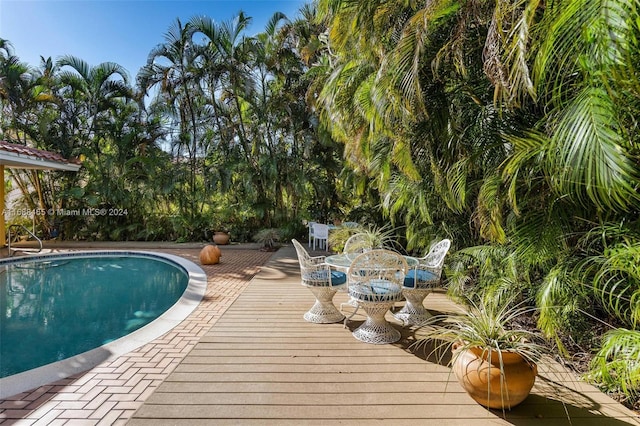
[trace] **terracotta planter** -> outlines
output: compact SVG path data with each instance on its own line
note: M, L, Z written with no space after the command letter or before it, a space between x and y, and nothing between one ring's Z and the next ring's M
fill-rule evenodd
M215 264L219 263L221 255L221 251L217 245L206 245L201 251L199 255L199 260L202 265L208 265Z
M502 369L500 363L500 356L498 352L492 351L490 364L487 360L489 353L485 353L479 348L471 348L467 350L461 350L455 344L452 350L456 358L452 367L460 384L476 402L489 408L504 409L510 409L523 401L529 394L534 384L537 373L537 366L529 364L520 354L509 352L502 352ZM454 353L460 350L460 354Z
M228 244L230 239L230 235L228 233L220 231L215 231L217 232L214 232L213 240L216 244L220 245L224 245Z

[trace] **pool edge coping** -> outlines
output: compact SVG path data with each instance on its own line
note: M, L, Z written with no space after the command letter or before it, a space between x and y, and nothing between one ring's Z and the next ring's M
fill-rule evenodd
M160 259L174 263L183 269L188 275L188 284L180 299L158 318L133 332L108 343L69 358L9 376L0 379L0 401L16 395L89 370L104 362L110 361L122 355L130 352L160 337L178 325L192 313L200 303L206 292L207 286L207 276L203 269L193 262L182 257L172 254L138 250L83 250L63 253L35 255L23 258L8 259L0 260L0 265L31 259L69 257L123 255L135 255Z

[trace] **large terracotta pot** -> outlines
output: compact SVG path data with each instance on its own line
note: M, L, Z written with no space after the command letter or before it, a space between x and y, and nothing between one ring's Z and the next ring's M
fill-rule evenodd
M202 265L208 265L220 263L219 262L221 255L221 251L217 245L206 245L201 251L199 255L199 260Z
M216 244L220 245L224 245L228 244L230 239L230 235L228 233L220 231L215 231L217 232L214 232L213 240Z
M462 386L476 402L486 407L500 409L510 409L523 401L529 394L534 384L537 373L537 366L529 363L517 353L503 351L501 357L497 351L492 351L490 364L488 360L489 352L483 353L481 348L460 349L455 344L452 349L455 358L452 368L459 382ZM502 369L500 363L500 356L502 360Z

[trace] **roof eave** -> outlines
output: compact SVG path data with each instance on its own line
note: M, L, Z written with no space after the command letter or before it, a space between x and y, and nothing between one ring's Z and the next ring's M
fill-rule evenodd
M3 165L8 168L36 169L47 170L53 170L72 171L76 172L80 169L81 165L76 163L58 162L39 158L31 156L21 155L4 151L0 151L0 165Z

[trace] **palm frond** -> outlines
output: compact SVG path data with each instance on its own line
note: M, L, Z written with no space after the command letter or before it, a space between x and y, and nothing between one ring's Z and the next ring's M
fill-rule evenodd
M567 329L571 318L581 316L580 311L583 306L588 304L588 297L571 272L570 264L564 263L556 266L547 273L537 291L536 298L536 305L539 309L538 326L546 335L554 338L561 352L566 353L566 349L561 340L560 335L561 331Z
M640 331L621 328L606 333L600 349L592 359L589 372L584 376L590 381L611 392L621 392L632 402L640 396Z
M543 133L530 130L520 136L507 134L503 135L504 139L511 144L511 151L501 166L503 179L510 180L508 192L508 199L515 213L519 214L518 190L521 190L522 185L532 185L534 180L541 168L541 161L545 156L550 145L549 140Z
M529 59L531 50L532 38L531 29L535 22L536 13L541 4L541 0L524 0L515 3L512 7L516 10L523 2L525 4L517 19L516 19L505 43L504 53L505 59L505 65L508 69L508 93L503 96L509 104L517 106L522 105L525 96L527 95L534 100L537 100L537 95L531 74L531 69ZM494 99L498 98L501 93L497 93Z
M533 199L531 205L525 204L524 213L519 217L510 218L508 222L511 230L510 234L511 242L518 258L529 267L541 267L550 265L566 254L568 246L564 235L571 226L569 214L562 208L550 209L546 211L542 209L537 209L533 206L538 200Z
M499 175L494 174L486 176L480 187L477 200L478 204L475 213L475 218L479 225L480 232L483 237L493 242L502 243L506 242L506 233L504 228L503 211L502 180Z
M549 175L553 177L552 185L560 194L572 194L574 201L585 206L592 204L602 210L611 209L622 211L629 211L637 207L640 201L636 186L640 174L625 147L627 143L621 137L615 106L605 89L597 87L587 87L565 109L558 124L557 132L552 136L552 146L556 154L548 158Z
M455 15L460 6L457 2L449 0L439 0L441 1L428 2L425 7L417 11L404 26L402 34L397 44L389 54L385 63L386 73L395 76L394 86L398 87L404 98L412 105L414 110L425 113L425 106L423 97L422 76L423 68L432 65L425 62L425 45L431 41L430 35L438 31L440 21Z
M593 281L594 294L606 310L632 327L637 327L640 322L640 306L637 302L640 297L640 253L640 242L636 241L622 241L606 248L602 256L593 256L586 260L595 270Z

